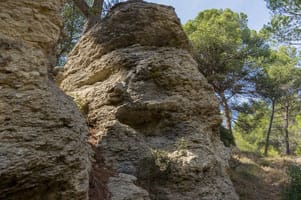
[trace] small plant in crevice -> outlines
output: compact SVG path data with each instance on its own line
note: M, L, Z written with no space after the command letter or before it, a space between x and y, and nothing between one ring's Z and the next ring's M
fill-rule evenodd
M176 150L179 151L187 149L188 145L188 142L182 137L176 142L175 147L176 145Z
M284 188L283 193L283 199L286 200L300 200L301 198L301 166L299 165L290 165L287 170L287 173L289 177L289 181L288 185Z
M225 127L221 126L220 127L220 138L223 143L226 147L230 147L231 145L236 146L234 137L231 131L227 130Z
M160 183L163 183L169 179L171 175L172 169L172 162L170 158L169 159L168 154L166 151L162 150L152 150L151 155L142 159L140 162L138 170L138 177L149 184L155 182L160 181Z
M88 113L89 109L88 102L84 99L82 99L79 95L75 94L70 94L70 95L73 99L73 100L79 109L80 112L85 115Z

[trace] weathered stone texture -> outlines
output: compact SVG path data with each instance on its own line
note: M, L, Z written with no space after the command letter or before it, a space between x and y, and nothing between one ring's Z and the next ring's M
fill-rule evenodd
M61 23L59 12L62 2L57 0L0 0L0 120L0 199L10 200L21 199L87 199L87 193L89 184L88 176L90 167L89 148L86 141L87 129L84 120L81 116L71 98L67 96L55 86L48 72L53 61L54 49L60 34Z
M180 200L203 199L207 200L238 199L227 173L229 153L219 140L218 131L221 121L218 107L218 103L213 90L204 77L197 69L197 64L190 54L190 45L172 8L165 6L137 1L131 1L126 3L118 4L104 20L102 24L98 24L83 36L71 54L65 67L65 72L61 87L72 96L76 97L81 102L82 110L86 113L90 127L98 141L97 148L101 152L107 166L111 167L119 173L108 186L114 200L133 199L161 199ZM149 197L145 194L145 190L136 188L134 182L148 191ZM123 192L115 193L118 182ZM126 174L137 177L136 183L132 178L125 178Z
M121 173L117 176L115 177L111 177L108 182L108 188L110 188L110 192L112 196L111 200L119 200L123 199L130 200L150 200L149 195L147 191L138 187L134 184L133 184L137 179L137 178L131 175Z

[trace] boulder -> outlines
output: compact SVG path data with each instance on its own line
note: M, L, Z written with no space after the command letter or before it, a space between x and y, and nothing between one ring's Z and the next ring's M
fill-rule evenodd
M21 199L74 199L82 200L88 198L90 159L90 148L87 142L88 130L84 119L70 97L66 96L54 83L49 72L54 62L54 50L57 43L62 25L60 17L60 9L63 1L57 0L12 0L8 1L0 1L0 122L0 199L10 200Z
M80 40L69 56L68 61L65 66L64 77L61 83L61 88L81 102L82 112L86 115L90 128L90 133L96 147L103 157L106 166L116 171L123 178L112 177L107 185L114 200L133 199L159 199L182 200L200 199L217 200L223 199L232 200L238 199L228 174L228 168L229 150L224 147L219 138L219 128L221 124L221 118L216 97L212 88L204 77L198 70L198 66L191 53L191 47L178 19L172 7L137 1L128 1L115 6L104 20L90 29ZM116 192L116 185L120 186L120 193Z

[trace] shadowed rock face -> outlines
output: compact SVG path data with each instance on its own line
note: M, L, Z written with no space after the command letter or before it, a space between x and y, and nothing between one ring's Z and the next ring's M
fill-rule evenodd
M189 52L190 46L173 9L170 7L138 1L117 4L101 24L98 24L85 34L71 53L65 68L65 77L60 86L68 93L78 98L85 110L89 124L93 133L92 137L97 138L97 147L105 160L105 164L119 173L118 177L112 177L107 184L114 200L128 199L161 199L180 200L203 199L213 200L222 199L238 199L227 173L229 153L220 142L218 135L218 131L221 121L218 108L218 103L213 91L202 74L197 70L197 64ZM134 185L134 181L139 185L142 189Z
M0 104L0 199L12 200L19 199L87 199L88 183L88 176L90 167L89 154L90 150L86 142L87 128L84 121L71 98L67 96L55 86L48 73L52 60L53 50L59 37L61 24L59 12L62 2L57 0L12 0L8 1L0 1Z

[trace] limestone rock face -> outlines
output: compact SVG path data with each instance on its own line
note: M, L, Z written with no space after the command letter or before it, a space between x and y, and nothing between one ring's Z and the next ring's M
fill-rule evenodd
M76 97L81 104L82 110L87 116L91 132L91 139L97 140L97 148L104 158L106 166L113 168L119 175L110 179L108 187L114 200L135 199L159 199L182 200L200 199L217 200L225 199L230 200L238 199L227 173L229 153L219 140L218 131L221 121L217 100L212 89L204 77L197 69L197 64L190 54L190 46L173 9L169 7L140 1L131 1L116 5L102 23L95 26L83 36L68 58L61 87L72 96ZM116 185L119 185L120 192L116 192Z
M119 200L123 199L130 200L150 200L149 195L147 191L141 188L132 183L137 180L137 178L131 175L121 173L116 177L111 177L108 182L108 188L110 189L110 193L112 197L111 200Z
M90 163L89 155L90 149L86 141L87 129L84 120L70 97L66 96L62 91L57 88L51 79L48 71L52 63L53 51L59 37L61 25L59 12L62 2L58 0L14 0L6 1L0 0L0 7L0 125L0 199L12 200L19 199L87 199Z

